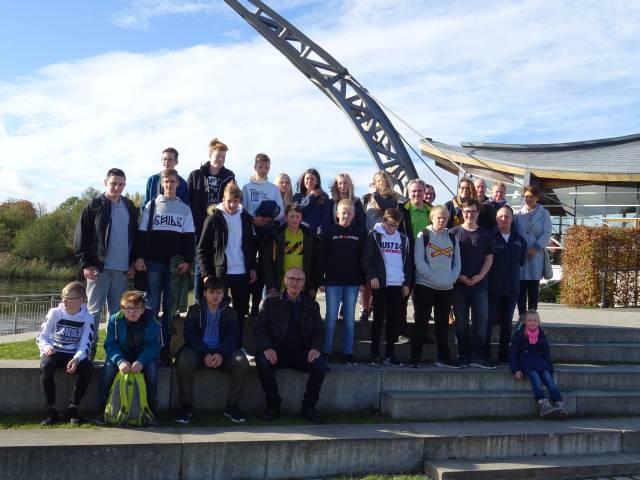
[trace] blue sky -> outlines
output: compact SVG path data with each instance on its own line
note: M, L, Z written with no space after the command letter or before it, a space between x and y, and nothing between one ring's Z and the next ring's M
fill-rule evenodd
M148 176L159 168L160 151L171 144L181 152L179 168L183 176L206 160L206 144L215 135L231 146L227 161L242 183L250 176L255 153L265 151L272 157L272 176L283 170L296 176L309 166L319 167L325 187L336 172L348 171L364 191L376 169L347 119L333 104L221 0L67 0L60 2L26 0L7 3L0 18L0 146L8 158L0 169L5 182L0 199L23 198L53 206L90 185L98 188L106 170L115 165L127 171L129 191L142 190ZM463 141L522 143L573 141L631 134L640 131L640 29L640 4L636 1L495 1L280 0L267 2L340 61L363 85L425 136L453 144ZM396 121L396 126L415 147L419 138ZM437 183L438 200L445 201L450 194ZM423 166L417 167L422 176L437 184Z

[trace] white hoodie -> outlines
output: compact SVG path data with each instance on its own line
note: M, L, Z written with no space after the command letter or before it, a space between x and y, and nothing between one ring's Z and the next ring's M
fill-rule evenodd
M382 223L378 223L374 225L374 230L382 235L380 246L385 266L386 278L386 286L402 286L404 282L403 255L401 236L397 230L391 235L386 232Z
M44 347L49 346L54 348L56 352L61 352L70 354L80 362L88 356L92 346L94 331L94 324L92 315L89 312L86 305L82 304L81 309L76 314L69 314L61 302L58 307L50 309L41 327L41 331L36 340L39 348L41 358L44 354Z
M227 262L227 274L246 274L246 269L244 259L244 255L242 251L242 222L241 215L243 208L240 204L236 213L232 215L225 211L222 202L215 207L222 212L227 225L228 233L227 245L225 251Z

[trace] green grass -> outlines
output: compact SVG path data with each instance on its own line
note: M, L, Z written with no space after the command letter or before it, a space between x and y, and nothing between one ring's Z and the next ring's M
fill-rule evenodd
M37 279L60 280L66 280L70 281L76 279L78 272L78 268L76 264L70 265L54 265L44 261L35 259L29 260L25 260L13 255L6 253L0 253L0 278L11 279Z
M39 360L39 350L34 338L33 340L28 340L4 344L0 344L0 360L18 359L29 360ZM102 341L98 346L95 360L105 360L105 354Z

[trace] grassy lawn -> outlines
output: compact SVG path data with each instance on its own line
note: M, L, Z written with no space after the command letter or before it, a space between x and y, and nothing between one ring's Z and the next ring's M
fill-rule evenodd
M39 359L39 351L35 339L5 344L0 344L0 360L18 359L37 360ZM97 349L96 360L105 360L105 354L102 342L100 342Z

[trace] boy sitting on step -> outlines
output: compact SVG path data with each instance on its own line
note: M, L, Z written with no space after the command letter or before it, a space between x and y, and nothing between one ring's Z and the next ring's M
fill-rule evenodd
M64 419L74 425L80 424L78 407L87 390L92 374L93 368L92 361L88 358L95 334L92 314L88 311L86 304L87 299L85 287L80 282L72 282L64 287L61 295L62 301L58 307L50 309L42 326L41 331L37 338L37 342L40 352L40 380L44 390L47 409L47 416L40 425L51 425L57 422L59 417L56 407L54 374L57 368L64 368L66 373L76 374L75 385L72 394L71 401L64 415Z
M538 312L534 310L527 310L523 316L523 322L512 337L510 352L510 366L515 378L521 381L526 373L530 380L533 392L538 402L540 418L568 418L565 403L553 379L553 366L551 361L549 344L544 332L540 326L540 318ZM543 387L543 383L547 388L552 402L547 399Z

